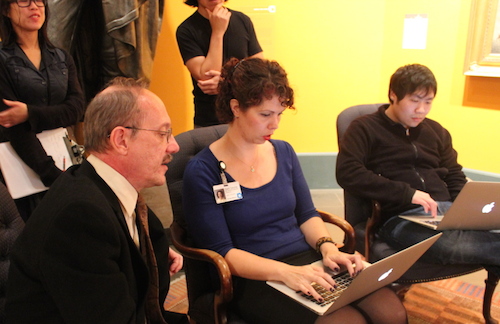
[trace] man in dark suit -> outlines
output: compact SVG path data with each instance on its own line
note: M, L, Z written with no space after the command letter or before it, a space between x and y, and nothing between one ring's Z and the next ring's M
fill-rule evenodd
M138 203L138 192L145 188L164 184L167 164L180 148L171 134L171 121L161 100L139 83L131 79L117 78L89 104L85 117L85 144L89 157L82 164L69 168L52 186L26 226L14 247L11 257L6 303L7 323L167 323L178 323L171 313L164 312L162 305L169 289L170 275L182 268L182 257L170 249L162 224L154 214Z

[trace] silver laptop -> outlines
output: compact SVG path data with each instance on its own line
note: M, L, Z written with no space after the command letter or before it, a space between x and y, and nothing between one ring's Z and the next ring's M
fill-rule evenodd
M465 185L445 215L434 217L425 215L419 216L400 215L400 217L433 229L438 230L458 229L463 230L496 230L500 229L500 182L485 182L473 181L465 184Z
M333 293L324 289L314 287L323 298L324 302L320 303L301 292L297 292L287 286L283 282L267 281L267 284L283 293L314 312L320 315L328 314L338 309L371 293L376 290L389 284L400 278L443 233L439 233L419 243L370 265L370 264L364 269L354 278L350 278L349 274L345 271L338 273L327 270L334 278L338 287ZM313 264L322 267L322 260L313 263Z

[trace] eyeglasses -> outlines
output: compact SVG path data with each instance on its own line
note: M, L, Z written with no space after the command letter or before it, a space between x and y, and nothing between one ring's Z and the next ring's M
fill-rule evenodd
M46 0L16 0L11 2L11 3L16 2L18 6L22 8L30 6L33 1L37 7L45 7L46 4Z
M150 131L155 132L160 135L161 138L165 138L167 143L169 143L172 133L172 128L167 129L169 130L164 131L148 129L139 128L127 126L124 126L124 128L134 130L139 130Z

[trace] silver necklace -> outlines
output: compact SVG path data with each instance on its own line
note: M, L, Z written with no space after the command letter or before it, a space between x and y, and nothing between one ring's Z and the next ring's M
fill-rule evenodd
M255 171L255 166L254 168L255 163L257 160L258 159L259 151L257 150L256 156L251 166L246 163L236 155L230 150L230 153L245 165L251 168L250 169L250 170L253 174Z

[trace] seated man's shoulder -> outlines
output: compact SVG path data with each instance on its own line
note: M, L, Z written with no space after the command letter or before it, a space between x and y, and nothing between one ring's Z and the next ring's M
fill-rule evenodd
M60 176L54 183L48 191L40 204L40 210L46 212L51 211L55 214L58 209L60 211L71 207L68 206L76 206L99 205L101 208L109 204L109 198L106 194L107 191L112 198L113 196L112 192L106 184L97 174L85 172L82 164L69 169Z
M89 173L85 170L86 166L81 165L77 165L70 168L58 177L58 178L54 183L49 190L49 192L54 191L62 191L67 193L71 193L73 192L82 194L88 190L93 187L97 187L96 183L96 179L99 179L100 179L96 173ZM93 180L92 177L96 177Z
M445 128L438 122L434 120L429 118L425 118L423 122L422 123L423 125L427 125L429 127L443 129Z
M368 114L360 116L356 118L350 123L349 128L354 129L363 128L370 127L368 128L375 127L380 127L385 125L386 121L377 113L372 113L374 114Z

